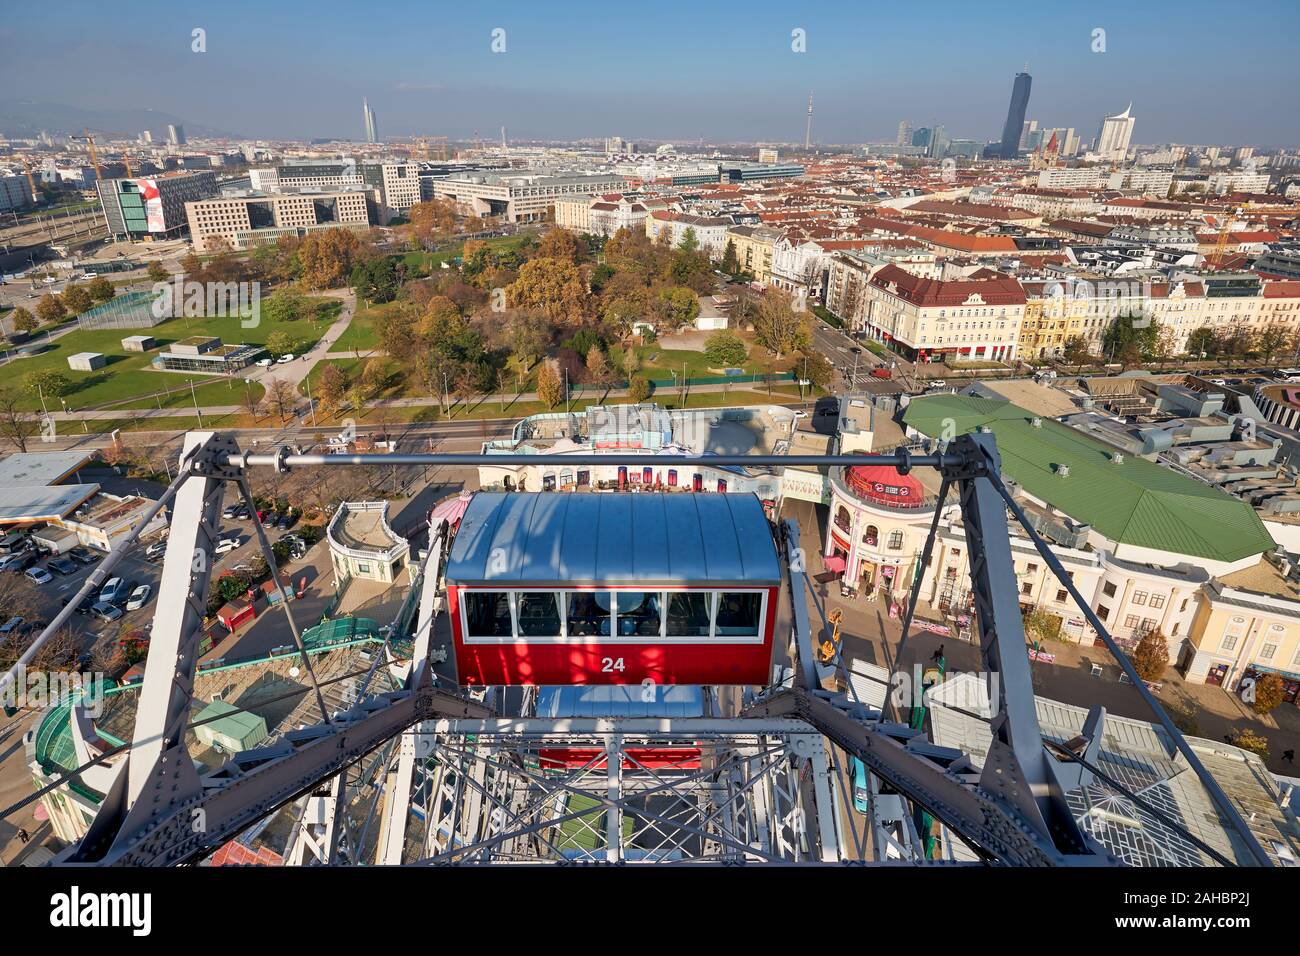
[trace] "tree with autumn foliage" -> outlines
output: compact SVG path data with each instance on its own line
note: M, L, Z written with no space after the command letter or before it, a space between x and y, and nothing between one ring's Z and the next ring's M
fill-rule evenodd
M1256 676L1254 687L1254 699L1251 703L1252 710L1261 715L1266 715L1278 707L1284 701L1285 689L1281 676L1271 673Z
M454 201L443 198L436 198L414 204L410 209L407 216L412 234L425 246L433 245L446 240L456 233L459 221Z
M563 399L563 386L560 376L553 365L548 362L543 364L538 374L537 385L537 391L539 398L548 409L554 409Z
M1143 635L1132 652L1128 655L1139 675L1144 681L1153 682L1161 679L1169 662L1169 649L1165 636L1158 630L1152 630Z
M302 280L308 289L331 289L343 286L350 275L355 261L361 259L362 247L360 239L350 229L334 228L311 233L303 238L297 252L302 274Z
M565 260L572 263L578 262L584 251L582 242L568 230L558 226L550 229L542 237L538 246L538 256L544 258L553 258Z
M549 257L540 257L527 261L519 271L518 277L506 290L507 302L511 307L537 309L554 321L569 324L577 324L588 310L588 292L578 268L572 261Z

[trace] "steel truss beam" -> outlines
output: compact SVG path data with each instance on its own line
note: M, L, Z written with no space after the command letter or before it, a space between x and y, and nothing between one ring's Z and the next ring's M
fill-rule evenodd
M428 825L423 863L439 864L493 861L560 863L575 861L667 863L685 859L782 862L838 859L834 831L809 832L803 794L806 765L816 774L816 753L823 752L822 736L802 721L683 718L668 720L579 719L571 734L557 729L553 720L517 719L435 721L431 758L442 776L424 809ZM645 748L664 748L694 743L701 749L700 767L649 766L639 756ZM546 772L536 764L538 751L547 743L591 750L592 756L580 766Z
M284 448L272 455L242 454L229 437L199 432L187 437L179 478L168 491L176 506L130 752L86 838L59 862L164 866L195 861L287 803L335 779L308 832L316 855L330 860L343 839L357 862L379 801L374 802L360 837L339 834L346 770L368 754L382 754L381 778L391 767L393 739L419 724L396 765L399 800L389 802L376 854L389 863L404 857L409 803L427 798L423 859L430 863L565 860L573 827L598 839L600 861L650 860L803 862L840 859L840 812L830 774L840 752L858 757L873 775L953 830L989 860L1021 865L1115 863L1074 824L1057 769L1043 754L1018 605L1003 498L1013 505L999 479L992 435L962 436L936 455L818 456L659 456L676 466L894 465L903 474L916 464L934 467L960 490L984 665L998 677L991 751L980 774L962 752L933 745L920 733L822 688L823 670L815 666L796 527L787 526L779 539L789 561L796 663L794 688L744 695L749 704L739 718L551 720L493 717L491 708L435 687L428 657L433 620L440 609L438 580L444 537L437 535L425 579L408 685L404 690L362 698L343 714L323 713L323 724L287 732L274 745L234 755L219 771L200 777L185 748L198 642L224 483L242 482L247 467L467 464L601 463L643 465L652 455L301 455ZM647 766L635 748L675 744L698 746L703 754L699 769ZM581 767L550 773L535 763L539 747L585 745L596 754ZM604 827L592 829L591 814L603 813ZM104 564L121 560L121 545Z

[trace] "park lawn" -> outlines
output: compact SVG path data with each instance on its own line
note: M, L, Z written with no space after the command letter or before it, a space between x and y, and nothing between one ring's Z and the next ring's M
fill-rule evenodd
M359 305L343 333L331 347L331 351L340 352L350 351L364 353L378 349L380 345L374 324L378 317L395 308L399 308L401 303L395 302L376 305L368 304L363 307Z
M463 248L463 240L456 240L439 247L432 251L411 251L404 254L401 261L407 266L408 278L414 275L428 276L441 271L442 262L446 262L454 267L453 260L461 256ZM537 236L537 231L522 231L516 235L500 237L493 237L483 240L489 248L495 251L514 249L519 247L527 239Z
M180 433L199 429L200 425L196 415L184 416L179 415L162 418L125 417L118 419L87 419L80 423L59 422L60 435L66 432L86 432L94 434L108 434L114 431ZM246 413L203 416L202 425L203 430L217 428L226 429L259 427L264 428L273 427L275 423L265 418L256 423Z
M179 372L157 373L149 371L154 380L163 380L150 395L133 399L110 407L114 409L175 408L180 409L192 408L196 400L199 407L222 406L244 406L250 393L255 401L261 401L265 391L263 384L257 381L246 382L239 376L217 378L208 376L188 375ZM189 385L192 379L194 387L192 395ZM168 389L168 394L162 394L160 389Z
M162 348L190 335L216 335L227 344L264 344L271 333L283 328L296 340L295 352L315 343L329 326L331 318L273 322L264 315L255 327L245 328L238 317L185 317L169 320L149 329L110 329L76 330L51 341L47 350L37 355L16 359L6 365L6 379L21 390L25 409L40 410L40 396L29 393L22 380L28 373L49 370L60 372L70 383L69 392L62 397L69 408L93 408L110 403L139 399L133 407L156 407L155 393L185 384L186 377L179 373L155 371L150 365L157 351L148 353L125 352L121 339L134 334L151 334ZM103 368L89 373L68 368L67 357L82 352L104 353L109 363ZM193 375L197 382L215 383L229 390L223 377ZM57 397L46 396L46 407L59 408ZM221 399L214 404L243 404L242 396L232 401ZM182 404L190 401L187 388ZM163 407L171 404L164 396Z
M674 373L680 377L684 365L687 378L716 377L720 373L711 369L704 351L662 349L654 344L635 347L641 359L640 374L652 379L661 380L672 378ZM796 359L789 355L778 360L763 348L748 343L749 355L741 367L748 374L761 374L767 371L780 372L789 371Z
M364 355L360 358L335 358L322 360L317 363L299 386L299 393L305 397L308 393L308 382L313 390L317 389L320 378L327 364L339 367L347 377L351 381L362 374L369 360ZM371 398L390 399L410 397L410 386L404 376L398 374L395 364L389 362L389 382L379 395ZM380 356L380 361L388 361L386 357Z

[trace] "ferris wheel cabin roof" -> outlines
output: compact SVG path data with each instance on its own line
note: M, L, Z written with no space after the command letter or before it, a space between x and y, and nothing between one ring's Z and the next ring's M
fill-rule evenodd
M753 494L672 492L668 493L478 493L471 500L454 539L446 572L449 585L497 584L506 587L563 587L622 584L671 586L780 585L781 574L771 530L759 500Z

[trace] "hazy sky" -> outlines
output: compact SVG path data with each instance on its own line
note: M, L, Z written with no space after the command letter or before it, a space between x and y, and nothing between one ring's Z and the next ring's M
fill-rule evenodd
M680 2L623 3L407 0L154 3L127 4L10 4L0 28L0 95L91 108L152 108L179 115L187 121L257 137L363 136L362 97L377 111L381 137L414 134L498 137L503 124L511 138L627 137L802 142L808 91L815 91L814 141L839 143L892 139L901 118L917 126L940 122L957 138L999 138L1014 75L1027 61L1035 82L1027 117L1094 136L1102 116L1134 103L1135 142L1232 143L1293 146L1300 144L1300 2L1265 0L1251 4L1126 0L1122 3L900 2ZM207 53L191 53L191 30L206 29ZM793 53L791 31L805 30L806 53ZM494 28L505 30L505 53L491 51ZM1105 30L1105 53L1091 52L1096 28Z

